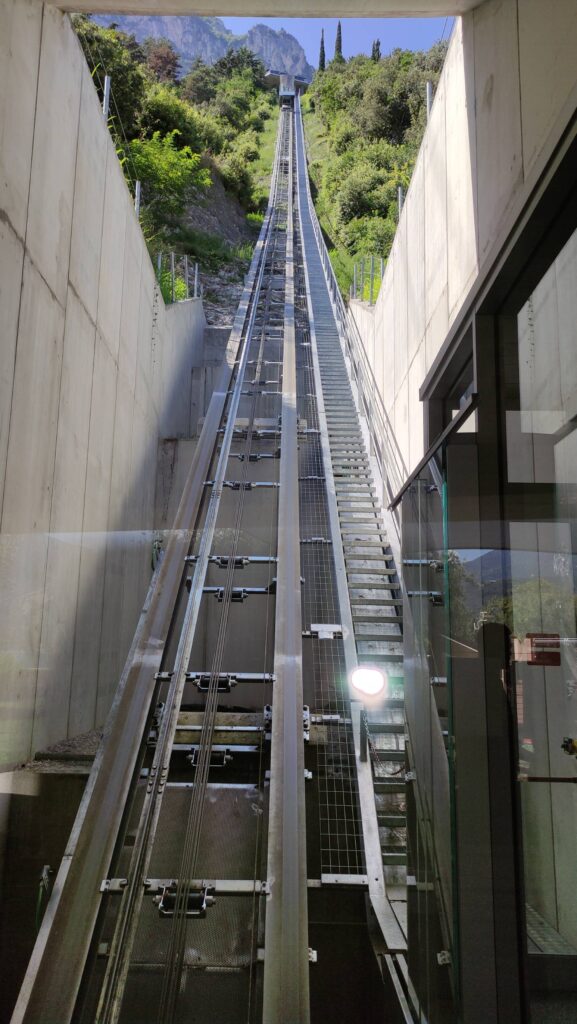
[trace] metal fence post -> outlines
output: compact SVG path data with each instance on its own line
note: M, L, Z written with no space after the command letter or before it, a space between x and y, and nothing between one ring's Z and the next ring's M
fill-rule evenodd
M176 302L175 301L175 257L174 252L171 252L170 257L171 279L171 289L172 303Z
M355 262L353 269L353 296L356 300L357 296L357 265Z
M398 219L400 220L401 213L403 205L404 199L404 194L403 187L399 185L398 187L398 191L397 195L398 199Z
M426 81L426 106L427 122L430 116L433 100L433 86L431 81Z
M360 300L364 302L364 274L365 262L364 257L361 259L360 270Z
M370 281L369 304L371 305L373 304L374 286L374 255L371 255L370 262Z
M135 189L135 202L134 206L137 217L141 216L140 215L141 197L141 181L137 179Z
M190 298L189 285L188 262L188 257L186 254L184 258L185 270L186 296L187 300Z
M159 252L157 258L157 277L159 285L161 284L162 274L162 252Z
M102 106L103 114L106 121L108 119L110 102L111 80L111 75L105 75L104 85L103 102Z
M198 262L195 263L194 282L194 299L198 298Z

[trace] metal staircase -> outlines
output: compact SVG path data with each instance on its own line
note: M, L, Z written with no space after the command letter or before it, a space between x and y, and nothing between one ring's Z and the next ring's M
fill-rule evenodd
M387 695L376 708L364 711L362 724L370 759L385 881L389 898L402 928L406 935L405 891L406 879L405 725L403 691L402 599L399 579L374 479L344 354L343 336L346 326L343 314L339 315L340 298L310 197L306 167L297 160L297 176L301 199L301 221L330 455L357 657L360 664L377 666L387 674L389 682ZM297 141L303 123L297 115ZM297 154L305 150L297 144Z

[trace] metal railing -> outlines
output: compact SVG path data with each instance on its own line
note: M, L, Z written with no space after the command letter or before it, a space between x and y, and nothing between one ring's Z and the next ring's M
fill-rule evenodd
M368 302L371 306L376 302L384 276L385 262L383 258L372 255L368 257L363 257L353 266L353 282L350 288L350 298Z
M200 279L199 264L188 256L170 252L166 253L160 252L156 258L156 274L164 299L167 304L194 298L200 298L203 294L203 287Z
M357 386L359 411L366 420L373 450L383 482L387 504L398 494L409 474L397 441L356 323L349 308L344 301L333 269L312 198L309 178L306 174L306 193L309 212L344 351L350 362L351 374ZM400 515L398 509L392 512L396 530L400 538ZM300 103L297 99L297 109L300 118Z

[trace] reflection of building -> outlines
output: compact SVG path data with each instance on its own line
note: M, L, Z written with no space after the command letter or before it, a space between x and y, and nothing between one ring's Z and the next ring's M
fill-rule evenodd
M577 763L570 740L577 735L576 557L577 553L577 193L575 183L577 80L574 58L577 32L573 3L485 3L456 26L377 305L352 304L386 422L407 467L403 485L386 489L402 525L402 558L405 593L405 684L409 761L414 776L409 795L409 966L427 1021L552 1021L577 1018Z

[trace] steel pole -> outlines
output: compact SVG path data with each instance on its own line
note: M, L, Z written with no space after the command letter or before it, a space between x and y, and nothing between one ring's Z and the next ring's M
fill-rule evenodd
M433 100L433 86L431 81L426 81L426 107L427 121L429 120L431 112Z
M102 106L103 114L106 121L108 119L110 102L111 84L111 75L105 75L104 87L103 102Z

